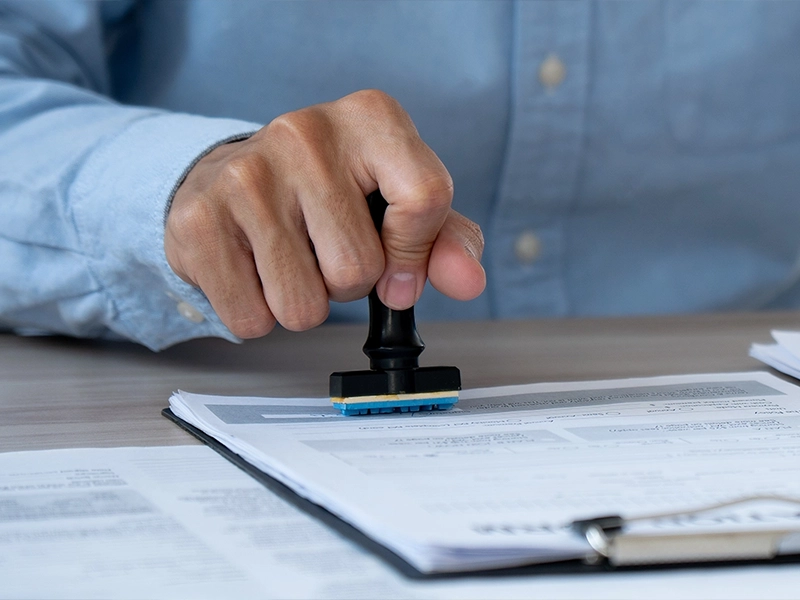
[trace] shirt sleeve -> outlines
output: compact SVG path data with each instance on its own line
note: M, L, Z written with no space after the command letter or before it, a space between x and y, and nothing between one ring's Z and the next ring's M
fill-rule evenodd
M24 0L4 1L0 5L0 258L0 327L23 333L58 333L81 337L125 337L157 350L190 338L213 336L236 340L214 313L202 292L179 279L167 264L163 246L165 212L173 193L193 164L217 145L244 138L259 128L260 124L120 105L109 98L103 20L108 3Z

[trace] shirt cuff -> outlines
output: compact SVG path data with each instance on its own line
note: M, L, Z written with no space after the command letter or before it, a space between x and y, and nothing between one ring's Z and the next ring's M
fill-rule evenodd
M153 350L159 350L179 342L198 337L220 337L236 342L240 341L220 321L202 291L182 281L168 265L164 250L164 231L165 215L173 194L191 168L204 156L219 145L248 137L260 128L259 124L239 120L210 118L178 113L151 113L131 123L121 132L99 146L86 161L76 177L72 190L72 207L75 226L91 272L99 283L107 303L107 327L116 334L143 344Z

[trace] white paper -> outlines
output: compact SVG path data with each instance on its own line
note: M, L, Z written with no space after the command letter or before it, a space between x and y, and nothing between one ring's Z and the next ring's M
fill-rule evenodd
M283 501L205 446L56 450L0 454L0 598L151 599L272 598L356 599L360 598L523 599L636 599L723 598L727 599L796 598L800 565L586 575L468 578L425 581L406 580L380 561Z
M588 545L568 528L572 520L610 514L627 516L701 506L744 496L772 493L800 497L800 389L768 374L753 372L518 386L464 391L454 411L343 418L331 408L328 399L232 398L175 393L169 403L177 415L211 434L259 468L349 522L400 555L423 572L452 571L581 557L589 552ZM763 514L730 509L725 517L657 523L656 527L709 530L765 527ZM770 520L799 527L795 510L770 516Z
M180 598L374 598L385 590L389 597L417 597L402 578L395 575L376 558L282 500L205 446L157 448L79 449L0 454L0 598Z
M771 334L776 344L751 344L749 355L759 360L779 371L800 380L800 331L790 331L772 330Z

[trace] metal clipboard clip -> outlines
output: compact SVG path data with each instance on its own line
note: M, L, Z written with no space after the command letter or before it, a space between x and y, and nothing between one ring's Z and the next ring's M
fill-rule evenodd
M632 524L658 521L686 519L709 512L750 502L774 501L792 504L800 508L800 498L778 495L754 495L687 510L651 514L627 518L619 516L607 516L575 521L571 524L574 531L585 538L594 552L583 560L588 564L595 565L605 563L613 567L662 565L686 563L735 561L761 561L772 560L779 556L800 554L800 509L796 514L798 524L788 527L761 527L754 529L688 532L636 532L626 531Z

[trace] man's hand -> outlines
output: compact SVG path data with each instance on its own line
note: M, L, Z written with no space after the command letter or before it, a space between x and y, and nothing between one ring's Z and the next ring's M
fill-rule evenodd
M166 223L165 248L168 263L182 279L202 289L223 322L237 337L250 338L267 334L278 320L288 330L304 330L322 323L329 313L329 301L350 301L366 296L376 283L379 296L388 307L399 310L413 306L422 292L427 276L440 292L463 301L478 296L485 286L485 274L479 262L484 243L478 226L450 209L453 190L451 178L439 159L421 140L411 120L397 102L379 91L361 91L331 103L318 105L280 116L247 140L219 146L197 163L176 192ZM364 197L379 187L388 204L380 240L371 219Z

